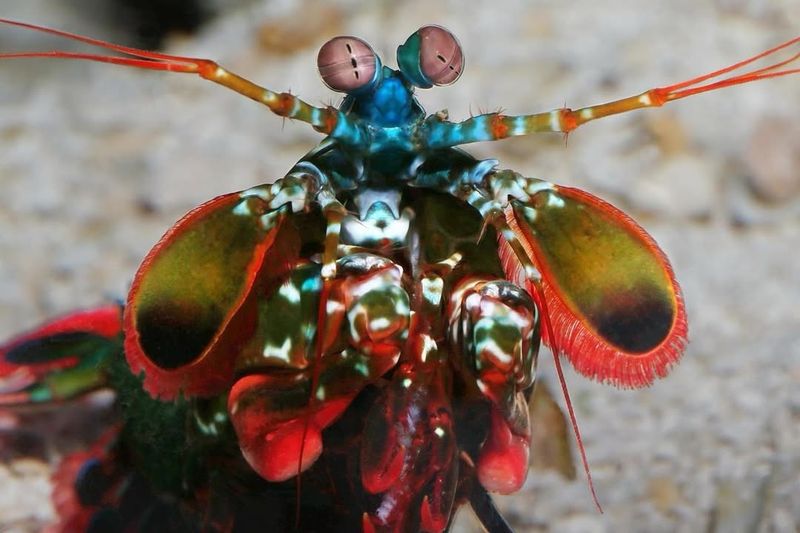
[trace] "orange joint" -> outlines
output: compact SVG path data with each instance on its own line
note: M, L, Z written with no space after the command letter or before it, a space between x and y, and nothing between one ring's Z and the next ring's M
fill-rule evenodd
M326 109L324 123L324 132L328 133L333 132L339 120L338 113L329 107Z
M197 73L201 77L205 79L213 80L217 78L218 65L214 61L206 60L200 60L195 63Z
M574 113L572 109L564 107L560 110L559 123L560 121L561 130L566 133L567 133L575 129L579 126L576 114Z
M506 117L498 113L492 117L490 124L491 134L494 139L500 139L508 137L508 127L505 120Z
M283 92L278 95L277 102L273 109L275 113L281 116L288 117L294 107L295 102L295 98L292 94Z
M655 88L647 92L648 96L649 95L652 106L660 107L665 103L671 99L671 91L660 88Z

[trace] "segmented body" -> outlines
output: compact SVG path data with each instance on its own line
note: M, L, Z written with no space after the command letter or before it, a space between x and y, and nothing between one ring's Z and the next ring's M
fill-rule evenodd
M384 67L366 43L350 36L333 39L320 51L319 69L327 85L348 95L339 108L316 108L291 95L263 89L207 60L144 52L50 30L45 31L121 51L135 59L57 52L55 56L98 60L140 67L196 73L263 103L279 115L308 122L328 137L276 182L217 197L187 214L152 248L136 275L122 317L114 307L69 317L14 340L0 349L0 399L9 404L59 401L108 385L117 392L121 421L90 450L67 459L55 477L60 530L103 528L237 530L261 526L378 531L446 531L458 506L468 501L489 531L508 530L486 492L516 492L526 479L531 436L526 403L533 384L540 338L588 377L622 386L641 387L666 374L682 353L686 335L685 310L671 267L650 236L619 210L588 193L499 169L495 160L478 161L454 146L542 131L569 131L589 120L791 71L772 72L787 62L704 86L707 76L598 106L511 117L494 113L451 124L444 113L426 116L412 90L454 82L464 64L460 48L448 31L427 25L398 49L399 71Z
M284 481L325 458L328 427L336 435L337 421L362 392L372 397L372 407L355 419L363 422L347 463L358 463L347 478L361 478L363 486L355 490L365 512L374 508L376 527L400 530L430 529L442 530L449 522L456 499L466 499L477 474L485 487L507 493L517 490L526 477L530 437L526 397L530 394L539 340L536 307L527 292L505 280L493 230L484 231L481 215L467 203L417 184L434 181L439 176L477 176L494 166L449 149L423 162L406 159L416 170L375 168L370 158L348 158L332 143L323 143L280 181L241 192L229 211L236 216L257 217L270 229L291 211L296 214L290 239L299 259L286 266L288 280L272 290L272 296L259 303L253 335L245 337L234 358L237 380L228 396L228 411L245 458L267 480ZM163 328L175 299L141 306L137 314L140 346L160 368L180 368L197 357L193 354L180 355L172 344L161 340L172 332ZM347 189L338 181L335 198L351 212L342 221L335 272L326 291L321 260L326 222L321 209L306 206L329 177L355 176ZM168 394L171 372L163 374L145 362L145 388L155 394ZM385 171L406 173L409 185L386 187ZM213 332L194 314L192 325ZM472 460L465 463L460 455L468 450ZM135 372L141 360L128 358ZM487 437L492 430L496 433L494 446ZM293 453L301 454L299 468Z

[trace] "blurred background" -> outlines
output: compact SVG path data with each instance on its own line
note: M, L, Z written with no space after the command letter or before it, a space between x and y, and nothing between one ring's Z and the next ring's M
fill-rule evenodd
M622 392L566 372L603 513L597 513L581 472L573 481L550 469L532 471L523 492L496 500L517 532L639 532L794 532L800 529L800 100L800 76L739 87L592 123L565 138L554 134L468 147L478 157L493 157L520 173L587 189L627 211L652 233L671 259L684 293L690 320L690 344L684 359L668 377L646 390ZM233 71L275 90L291 90L313 104L339 103L317 78L316 50L332 35L351 34L365 38L392 67L396 47L423 23L443 24L460 38L468 63L458 84L418 94L429 113L448 108L452 120L499 108L510 114L589 105L674 83L742 59L800 34L800 4L795 0L664 0L556 1L498 0L481 4L461 1L249 0L142 1L132 0L8 0L0 8L0 15L137 46L158 47L171 53L212 58ZM171 224L189 209L214 196L276 179L321 138L305 125L282 121L245 98L193 77L66 61L18 60L0 62L0 339L56 314L122 298L141 258ZM0 531L35 531L51 517L47 464L5 450L0 468ZM0 50L77 49L77 44L0 26ZM540 355L541 379L557 391L549 353ZM457 526L462 532L475 530L465 511ZM0 430L13 422L0 417Z

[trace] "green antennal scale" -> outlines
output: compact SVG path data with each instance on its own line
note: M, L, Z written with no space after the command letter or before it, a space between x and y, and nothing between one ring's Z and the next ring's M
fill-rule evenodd
M743 83L798 73L791 65L800 55L738 74L753 62L798 47L799 37L725 69L601 105L516 116L490 113L451 123L444 112L426 115L413 91L452 84L464 73L464 51L452 33L436 25L419 28L397 49L397 70L386 65L366 42L352 35L333 38L319 50L318 68L324 84L345 96L338 107L315 107L293 95L264 89L208 60L140 50L3 18L0 23L71 39L113 51L119 55L59 51L0 53L0 59L45 57L88 60L146 69L195 74L256 100L278 116L305 122L326 137L277 181L212 199L188 213L167 232L140 264L125 304L60 318L0 346L0 405L51 404L102 388L116 391L120 419L92 448L67 457L54 477L58 518L53 530L226 531L258 528L357 531L446 531L460 505L470 505L488 532L511 531L487 494L519 491L527 476L531 443L528 403L534 384L540 340L552 350L587 475L589 470L560 367L561 355L586 377L620 387L643 387L666 375L685 350L688 325L681 292L668 260L652 238L626 214L589 193L501 169L496 160L477 160L457 146L541 132L570 132L588 121Z

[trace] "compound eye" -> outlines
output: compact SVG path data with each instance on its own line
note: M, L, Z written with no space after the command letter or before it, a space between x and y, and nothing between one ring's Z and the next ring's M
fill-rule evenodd
M421 72L436 86L444 86L454 83L461 75L464 64L462 49L456 38L447 30L438 26L424 26L417 31L420 37L420 55L419 59Z
M421 28L412 34L403 45L399 46L397 52L397 59L401 72L410 83L419 88L427 88L452 84L460 77L464 66L464 59L461 46L453 35L447 30L439 26L428 25Z
M352 93L360 91L373 86L377 82L381 68L380 60L371 47L364 41L358 38L350 36L340 36L332 39L323 45L318 54L317 63L319 72L325 84L331 89L338 92Z

